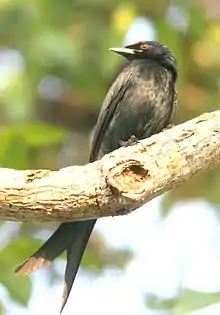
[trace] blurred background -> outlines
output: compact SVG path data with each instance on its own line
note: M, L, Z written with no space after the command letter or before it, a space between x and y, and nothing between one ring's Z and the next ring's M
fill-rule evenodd
M142 40L157 40L168 45L177 57L179 70L178 88L179 102L174 123L178 124L206 112L219 109L220 96L220 0L170 1L156 0L0 0L0 167L19 169L42 168L56 169L69 165L87 163L91 136L101 104L110 84L123 63L122 57L108 51L109 47L130 44ZM220 170L216 169L200 175L178 188L154 200L128 216L114 218L100 219L92 236L79 273L63 315L74 314L113 314L181 315L186 314L195 315L220 314L220 193ZM31 254L52 232L58 224L0 222L0 315L18 315L59 314L65 264L64 256L54 262L52 268L40 270L31 277L16 277L13 273L14 268Z

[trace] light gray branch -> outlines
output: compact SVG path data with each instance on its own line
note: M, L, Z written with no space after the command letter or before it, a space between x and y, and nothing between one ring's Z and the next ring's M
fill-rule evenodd
M104 157L99 161L83 166L71 166L58 171L40 170L32 170L20 171L0 168L0 219L6 220L29 221L71 221L108 216L115 216L129 213L155 197L181 184L201 172L220 165L220 110L199 117L149 138L129 147L119 149Z

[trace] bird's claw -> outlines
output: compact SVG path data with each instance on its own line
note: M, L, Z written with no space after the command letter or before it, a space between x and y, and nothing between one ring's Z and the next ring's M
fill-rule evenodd
M162 129L162 132L166 130L171 129L174 125L173 124L169 124L169 125Z
M139 141L133 134L127 141L119 140L119 144L122 146L127 147L138 143Z

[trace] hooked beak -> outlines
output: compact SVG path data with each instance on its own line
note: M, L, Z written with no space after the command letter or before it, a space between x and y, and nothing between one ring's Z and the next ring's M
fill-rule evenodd
M109 48L109 50L117 53L121 55L126 55L124 56L129 55L134 55L135 53L134 49L128 48Z

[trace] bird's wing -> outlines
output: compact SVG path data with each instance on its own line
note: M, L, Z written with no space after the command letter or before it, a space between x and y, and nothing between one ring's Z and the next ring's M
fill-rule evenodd
M132 75L132 72L129 66L125 66L112 85L107 94L102 106L97 122L94 132L90 157L90 162L96 160L98 154L102 143L105 132L113 116L117 106L120 102L128 88L129 87Z

